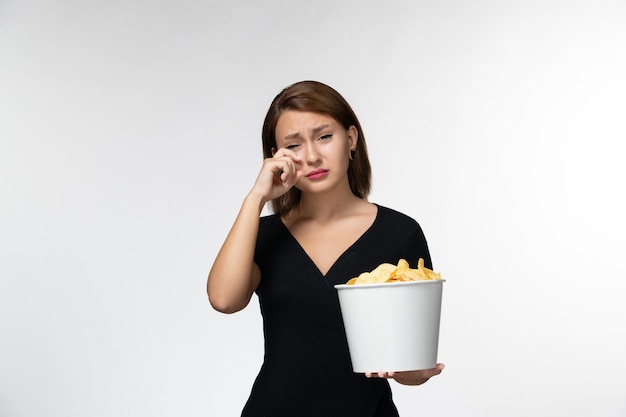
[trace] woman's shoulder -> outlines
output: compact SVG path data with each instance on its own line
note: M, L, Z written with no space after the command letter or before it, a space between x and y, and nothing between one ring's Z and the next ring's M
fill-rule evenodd
M286 230L281 221L280 217L275 214L260 216L259 226L257 236L257 252L263 248L267 248L271 246L273 242L282 239L286 236Z
M260 217L260 221L268 223L269 222L275 222L279 217L278 215L274 213L270 213L270 214L263 215Z
M406 214L391 208L378 204L375 205L378 207L378 217L380 221L386 222L403 223L407 225L417 225L417 221L412 217Z
M272 230L280 228L282 222L280 218L277 214L270 214L264 215L260 217L260 222L259 226L260 230Z

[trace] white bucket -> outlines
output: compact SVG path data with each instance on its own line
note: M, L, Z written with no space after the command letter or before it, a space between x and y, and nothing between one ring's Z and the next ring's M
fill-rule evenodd
M443 280L427 280L421 281L386 283L378 284L336 285L354 372L403 371L429 369L436 366L437 360Z

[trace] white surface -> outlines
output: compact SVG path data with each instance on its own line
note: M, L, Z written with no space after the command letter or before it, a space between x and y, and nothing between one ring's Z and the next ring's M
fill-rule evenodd
M402 416L554 417L623 417L626 413L623 376L626 372L626 298L624 158L623 143L626 136L626 5L622 0L428 1L357 2L353 1L151 1L6 0L0 3L0 416L13 417L238 416L262 359L262 336L256 299L245 311L227 317L211 310L204 291L206 274L261 164L260 125L271 100L287 83L314 78L336 87L354 107L364 127L375 175L371 200L407 213L420 221L428 239L435 268L446 279L438 359L447 365L443 374L421 387L392 386Z
M443 280L378 284L336 285L353 369L357 373L385 371L405 371L434 368L437 363L437 358L442 300Z

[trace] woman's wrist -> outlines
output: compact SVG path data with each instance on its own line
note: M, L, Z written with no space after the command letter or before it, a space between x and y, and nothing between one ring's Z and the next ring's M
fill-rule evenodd
M258 211L258 214L260 214L268 200L263 196L252 191L245 197L243 205L253 207Z

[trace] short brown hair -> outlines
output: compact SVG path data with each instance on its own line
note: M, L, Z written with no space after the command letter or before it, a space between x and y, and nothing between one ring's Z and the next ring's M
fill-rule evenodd
M270 158L277 147L275 133L279 117L284 111L291 110L319 113L332 117L342 125L346 130L352 125L357 129L358 137L356 148L356 156L350 162L348 169L348 178L351 190L357 197L365 199L369 194L371 187L371 169L364 135L356 114L344 98L334 89L322 83L315 81L302 81L291 85L282 90L275 98L271 104L265 118L262 131L263 158ZM279 215L284 215L294 208L300 201L301 192L293 186L287 193L271 201L273 212Z

